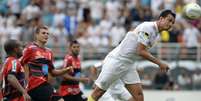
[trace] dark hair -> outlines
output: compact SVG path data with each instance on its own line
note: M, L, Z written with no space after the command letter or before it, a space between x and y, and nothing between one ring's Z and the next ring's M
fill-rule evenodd
M4 44L4 49L7 55L8 53L9 55L13 53L14 51L13 52L14 48L16 48L20 46L20 44L17 40L11 39L7 40Z
M70 43L70 47L71 46L74 44L78 44L80 43L76 40L72 40Z
M176 15L176 14L170 10L165 10L161 12L159 18L161 17L165 17L169 15L170 13L175 19Z
M37 28L36 26L35 33L39 33L41 29L48 29L48 27L46 26L38 26Z

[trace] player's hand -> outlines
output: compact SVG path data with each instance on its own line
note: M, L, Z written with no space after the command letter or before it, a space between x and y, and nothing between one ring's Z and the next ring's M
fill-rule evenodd
M81 76L80 81L84 83L89 83L90 79L86 77L82 77Z
M169 70L169 66L167 64L163 63L162 63L158 66L160 67L160 71L163 72L167 72Z
M31 97L26 93L24 93L23 96L25 101L31 101Z
M73 66L70 66L66 67L67 72L71 73L74 72Z

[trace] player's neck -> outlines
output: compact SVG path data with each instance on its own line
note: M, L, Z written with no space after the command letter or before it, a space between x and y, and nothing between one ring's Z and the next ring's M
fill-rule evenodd
M45 45L45 44L39 41L35 41L35 45L36 44L40 47L44 47Z
M76 55L71 52L71 54L70 52L71 56L75 57L75 58L79 56L77 55Z
M17 58L17 55L13 53L14 54L9 54L8 57L12 57Z
M72 54L73 57L77 58L79 56L77 55Z

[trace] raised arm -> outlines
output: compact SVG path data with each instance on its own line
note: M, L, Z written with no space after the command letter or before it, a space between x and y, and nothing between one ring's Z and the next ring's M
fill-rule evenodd
M155 57L148 51L147 50L145 45L141 43L138 43L137 48L137 54L145 59L150 61L156 64L160 67L161 71L166 72L167 72L168 68L169 69L168 65L164 63L159 59Z

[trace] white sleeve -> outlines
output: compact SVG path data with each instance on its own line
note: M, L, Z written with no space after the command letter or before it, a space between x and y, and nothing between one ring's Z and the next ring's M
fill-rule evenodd
M94 65L95 68L99 68L102 67L102 62L99 62Z
M137 41L141 43L146 46L148 46L150 42L150 36L147 32L141 31L140 32L139 30L138 35Z

